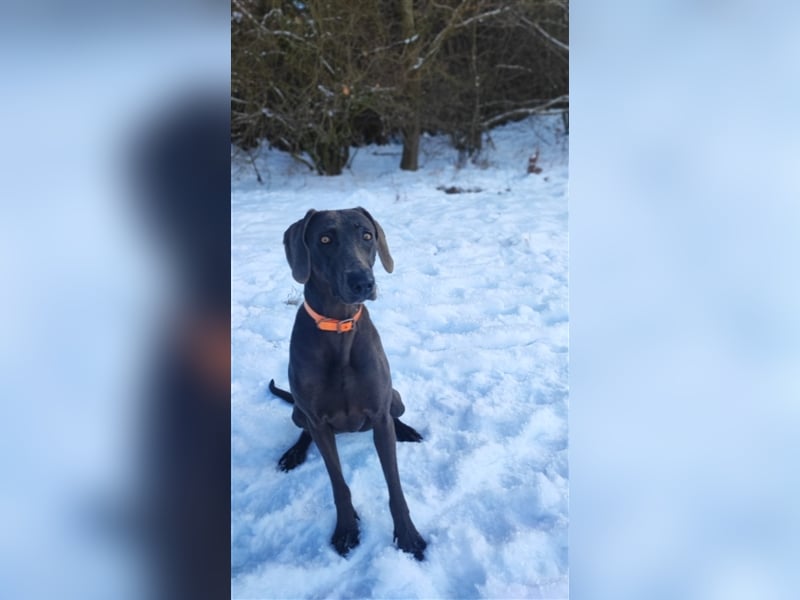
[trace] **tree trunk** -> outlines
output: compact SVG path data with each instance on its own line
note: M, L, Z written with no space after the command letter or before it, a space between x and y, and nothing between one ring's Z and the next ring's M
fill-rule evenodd
M401 170L417 171L419 166L418 163L421 130L418 112L412 119L412 123L407 127L403 129L403 150L400 166Z
M400 167L403 170L417 171L419 164L419 148L421 132L421 119L420 115L421 93L420 74L415 68L419 53L419 45L415 42L411 42L406 62L404 66L407 78L406 87L410 112L402 129L403 133L403 150ZM413 0L400 0L401 15L403 36L405 40L411 40L415 34L415 24L413 6Z
M482 145L481 106L481 82L477 59L477 22L473 22L471 26L471 57L470 66L471 70L470 75L472 79L473 87L473 113L469 127L467 145L468 143L468 151L471 157L475 157L480 152Z

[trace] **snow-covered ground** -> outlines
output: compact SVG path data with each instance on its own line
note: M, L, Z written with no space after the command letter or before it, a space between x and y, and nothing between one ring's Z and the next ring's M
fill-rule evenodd
M494 129L478 164L458 165L457 155L442 137L425 137L419 172L398 171L399 145L359 148L349 171L338 177L319 177L281 152L265 152L256 160L265 184L258 184L248 163L235 159L232 174L232 593L235 598L562 598L568 597L568 272L567 141L559 116L544 116ZM394 548L386 487L370 434L338 435L340 458L361 520L361 544L344 559L329 544L335 521L330 483L319 453L313 448L306 463L289 474L276 470L277 459L298 437L289 406L269 394L266 383L272 378L286 389L289 336L303 288L292 279L282 246L283 231L309 209L349 208L365 206L383 226L396 267L391 276L375 265L379 296L369 307L391 364L394 386L402 394L407 410L403 420L422 432L424 443L398 445L398 458L404 490L415 524L429 545L423 563ZM526 174L529 157L538 149L541 174ZM463 193L444 193L453 186Z

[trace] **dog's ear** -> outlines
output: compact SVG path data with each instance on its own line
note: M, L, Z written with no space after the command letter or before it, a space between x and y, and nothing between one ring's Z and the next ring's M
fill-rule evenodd
M304 218L291 225L284 233L284 247L287 260L291 268L293 278L298 282L303 284L307 282L310 276L311 269L310 262L310 252L305 237L305 233L311 218L317 211L311 209L306 214Z
M364 214L371 222L375 228L376 232L376 240L378 247L378 255L385 270L390 274L393 270L394 264L388 246L384 232L378 221L373 218L367 210L361 207L357 207L356 209Z

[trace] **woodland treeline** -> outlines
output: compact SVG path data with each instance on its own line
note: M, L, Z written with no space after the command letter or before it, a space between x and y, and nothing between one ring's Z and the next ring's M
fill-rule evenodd
M293 154L323 174L338 175L348 162L350 147L399 139L404 143L400 169L418 169L420 136L425 131L447 134L463 156L474 156L480 151L485 132L499 124L545 110L568 109L568 0L524 0L505 2L490 0L310 0L304 1L232 0L232 142L242 149L252 149L263 141Z

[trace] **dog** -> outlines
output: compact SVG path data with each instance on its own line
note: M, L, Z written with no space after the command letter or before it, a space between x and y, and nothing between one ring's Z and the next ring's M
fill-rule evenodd
M394 526L394 540L400 549L423 561L427 544L413 524L400 482L396 452L396 441L422 441L419 432L398 420L405 410L399 393L393 388L388 360L364 301L377 299L377 290L372 268L377 256L387 272L393 272L393 262L382 226L364 208L329 211L308 210L304 218L291 225L284 234L284 249L294 279L304 285L304 304L298 309L291 337L288 375L291 393L280 389L271 380L269 387L272 392L294 405L292 421L303 430L298 441L280 458L279 467L286 472L302 464L312 441L316 443L330 477L338 518L330 543L342 557L359 544L358 516L352 504L350 491L344 479L335 441L335 433L373 430L374 443L389 491L389 504Z

